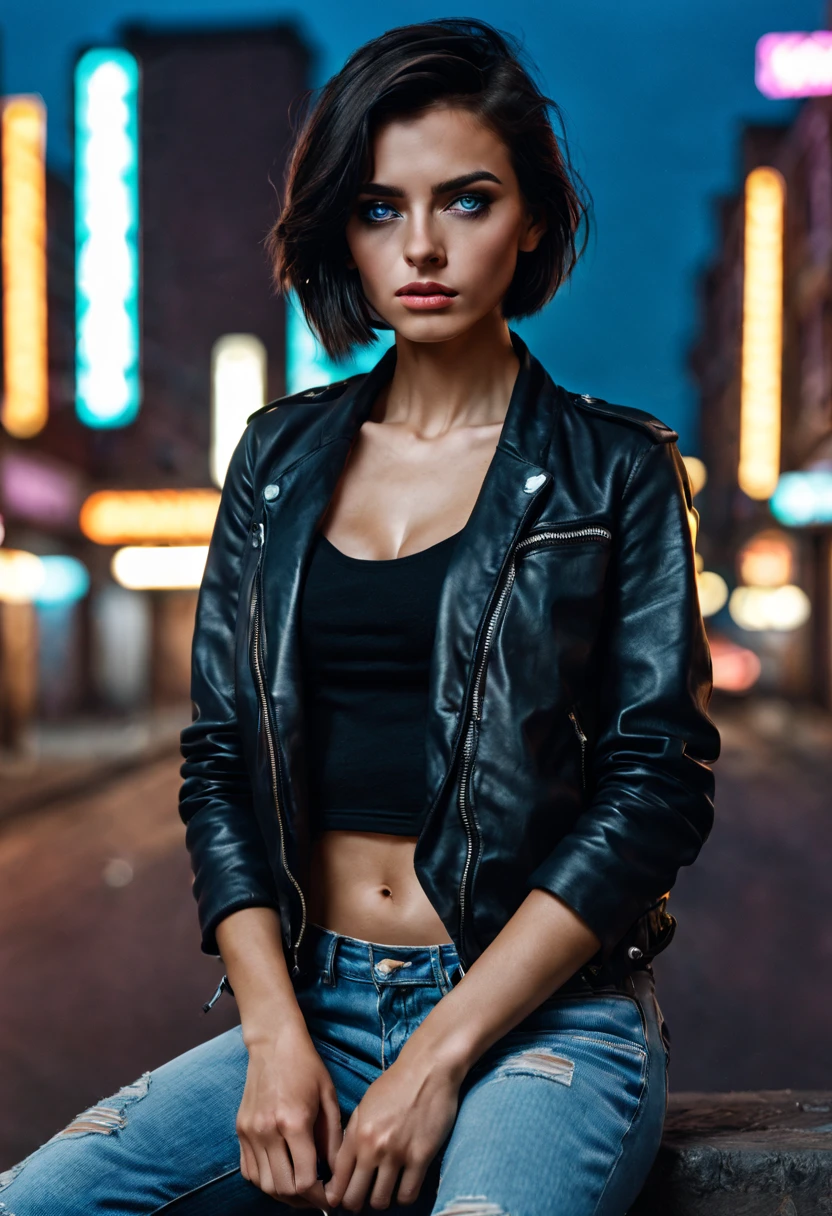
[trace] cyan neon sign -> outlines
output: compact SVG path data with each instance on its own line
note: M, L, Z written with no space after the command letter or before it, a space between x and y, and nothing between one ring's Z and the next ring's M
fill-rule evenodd
M769 502L772 513L785 526L805 526L823 524L832 524L832 472L826 469L781 473L776 489Z
M75 77L76 357L76 409L81 422L96 428L124 426L136 417L141 399L139 364L139 326L138 63L129 52L119 49L92 49L77 62Z

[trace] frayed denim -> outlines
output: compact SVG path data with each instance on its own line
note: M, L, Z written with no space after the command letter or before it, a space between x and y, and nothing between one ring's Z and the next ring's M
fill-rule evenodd
M666 1036L650 973L643 970L616 991L552 997L486 1052L464 1080L456 1123L434 1159L416 1204L388 1209L401 1216L623 1216L642 1188L659 1146L666 1107ZM235 1120L246 1078L247 1056L239 1026L151 1072L80 1115L25 1160L0 1176L0 1216L255 1216L298 1211L269 1198L240 1176ZM365 942L310 925L312 965L296 980L296 994L311 1034L336 1086L344 1124L372 1081L394 1062L408 1037L458 979L459 965L454 946L404 947Z

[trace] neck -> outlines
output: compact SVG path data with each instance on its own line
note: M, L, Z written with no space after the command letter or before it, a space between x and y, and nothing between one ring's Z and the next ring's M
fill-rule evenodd
M519 361L512 346L507 323L501 315L489 314L468 331L444 342L420 344L397 335L396 347L397 359L394 374L374 413L374 421L400 424L425 438L432 438L458 426L488 425L503 422L519 367Z

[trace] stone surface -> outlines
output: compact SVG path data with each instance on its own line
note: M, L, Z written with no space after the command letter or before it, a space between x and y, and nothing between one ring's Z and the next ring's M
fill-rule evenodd
M717 1094L674 1094L670 1099L662 1147L644 1191L630 1216L832 1216L832 1091L782 1090Z

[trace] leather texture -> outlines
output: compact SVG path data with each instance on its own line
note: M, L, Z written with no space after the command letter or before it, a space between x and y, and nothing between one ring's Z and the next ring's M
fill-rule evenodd
M675 432L646 412L575 394L556 384L516 334L511 335L521 366L495 453L443 585L431 671L427 739L428 814L415 850L416 875L467 966L490 944L533 887L553 892L590 925L603 944L589 971L601 977L645 964L673 933L664 900L681 866L693 863L713 824L713 764L719 753L719 734L706 712L712 688L711 661L697 597L693 536L698 519ZM369 374L274 401L251 418L229 467L199 598L193 648L193 722L182 733L181 815L186 825L205 953L216 954L215 926L233 910L260 905L278 909L289 964L303 959L309 848L298 608L306 557L359 429L396 364L393 347Z

